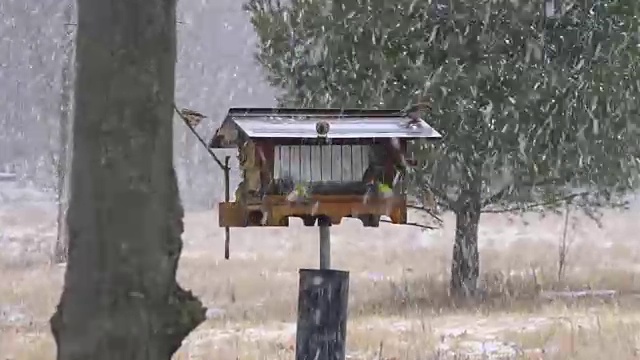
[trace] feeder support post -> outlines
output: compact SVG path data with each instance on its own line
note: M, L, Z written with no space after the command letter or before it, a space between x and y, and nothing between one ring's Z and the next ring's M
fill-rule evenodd
M227 204L230 200L230 178L229 173L230 169L229 166L230 156L226 156L225 158L223 171L224 171L225 195L225 201ZM227 225L225 228L225 258L227 261L230 257L230 229Z
M333 270L301 269L299 275L298 313L295 356L295 360L346 360L347 307L348 303L349 273L345 271Z
M330 227L330 220L323 217L318 219L319 231L319 270L327 270L331 268L331 260Z

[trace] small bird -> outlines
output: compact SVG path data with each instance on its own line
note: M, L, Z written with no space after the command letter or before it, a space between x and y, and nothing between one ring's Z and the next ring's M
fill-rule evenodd
M302 184L297 184L293 190L286 197L287 201L292 202L300 202L306 199L309 194L308 195L308 190L306 186Z
M188 125L192 127L196 127L203 119L207 118L206 116L198 112L185 108L181 109L181 114L184 119L188 124Z
M393 189L388 185L384 183L378 183L378 188L377 190L380 197L384 198L388 198L392 196L393 196Z
M433 194L430 190L426 189L422 195L422 202L425 207L430 210L436 210L437 208L437 202Z
M406 110L406 114L412 121L413 122L418 122L422 120L420 115L423 111L427 110L431 110L431 105L428 103L422 102L424 103L419 103L411 106Z

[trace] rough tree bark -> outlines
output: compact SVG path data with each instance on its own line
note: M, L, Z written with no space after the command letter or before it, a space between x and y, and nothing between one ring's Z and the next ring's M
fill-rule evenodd
M174 94L176 50L175 0L78 0L77 59L71 192L67 221L69 230L69 255L64 288L56 313L51 317L51 327L57 346L57 358L61 360L170 359L188 333L204 320L204 309L200 301L177 284L175 276L182 245L183 217L172 160L172 106Z
M65 7L64 13L65 23L65 38L63 44L63 50L64 54L61 78L61 94L59 128L59 147L57 163L57 201L58 205L57 234L53 255L53 259L55 263L63 263L67 261L68 243L68 232L66 220L66 215L68 210L70 183L69 179L70 175L72 148L72 119L73 68L74 64L74 31L72 26L75 10L75 1L71 1Z
M470 181L460 195L454 210L456 217L456 226L451 273L450 292L454 298L467 298L475 295L479 273L478 227L481 213L481 187L479 182Z

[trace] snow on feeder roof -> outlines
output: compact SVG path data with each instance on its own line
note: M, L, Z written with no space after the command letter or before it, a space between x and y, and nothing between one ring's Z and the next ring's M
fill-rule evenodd
M216 137L212 140L211 147L225 147L219 133L225 128L232 131L238 131L249 138L296 139L314 139L320 137L331 139L355 139L400 138L408 139L428 138L437 139L443 137L423 120L418 118L412 119L401 110L317 109L265 108L231 108L228 113Z

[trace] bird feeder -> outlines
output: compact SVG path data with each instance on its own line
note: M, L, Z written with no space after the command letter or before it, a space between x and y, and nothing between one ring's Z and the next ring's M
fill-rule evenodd
M209 144L209 149L224 148L237 148L242 171L242 181L235 193L235 201L227 200L219 204L219 226L224 227L280 227L289 225L289 218L300 217L306 226L340 224L343 218L358 218L367 227L378 227L381 216L388 216L393 224L407 224L407 199L405 177L408 166L413 165L406 157L408 141L420 139L438 139L442 136L423 120L413 114L397 110L290 109L286 108L231 108Z
M419 105L408 110L372 110L231 108L208 145L193 128L205 117L201 114L187 109L181 111L175 110L224 171L225 189L225 201L219 204L219 225L225 228L225 258L229 259L230 228L288 226L290 217L301 218L306 226L319 225L319 269L300 269L300 276L296 346L296 359L345 359L347 301L348 297L348 271L331 270L330 251L330 226L341 222L343 218L359 218L365 227L378 227L381 216L388 216L394 224L407 224L407 197L404 179L411 162L406 157L408 141L420 139L438 139L442 136L419 117ZM222 163L211 150L220 148L236 148L242 172L242 180L235 193L235 201L230 201L229 176L229 157Z

